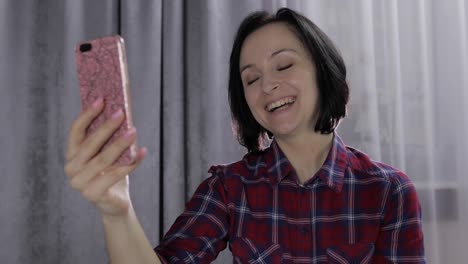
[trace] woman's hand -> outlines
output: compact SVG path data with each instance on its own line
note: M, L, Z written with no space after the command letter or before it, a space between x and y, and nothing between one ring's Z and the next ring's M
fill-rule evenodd
M131 207L131 201L129 193L129 184L128 175L139 165L146 155L146 149L143 148L138 151L136 161L134 164L127 166L114 166L112 165L124 151L128 147L136 140L136 131L133 129L110 145L100 151L105 142L111 137L113 133L120 125L124 119L123 112L117 113L98 128L95 132L85 139L85 131L92 121L103 109L104 102L100 98L93 105L83 112L74 120L69 133L68 146L66 152L66 162L64 169L70 180L70 185L98 208L103 217L110 217L112 218L126 215Z

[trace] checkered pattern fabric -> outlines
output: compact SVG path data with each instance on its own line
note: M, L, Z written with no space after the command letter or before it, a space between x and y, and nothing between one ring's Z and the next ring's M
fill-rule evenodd
M263 152L246 154L242 160L232 164L213 166L209 171L212 175L202 183L186 206L185 211L177 219L155 251L165 263L209 263L229 244L235 263L425 263L421 221L420 206L414 186L405 174L387 165L373 161L365 154L355 149L345 146L339 136L335 134L332 147L321 169L307 182L300 184L294 169L275 141Z

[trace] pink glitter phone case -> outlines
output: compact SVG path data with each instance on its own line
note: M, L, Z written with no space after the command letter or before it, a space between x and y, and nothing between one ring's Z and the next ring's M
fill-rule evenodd
M122 109L125 114L125 120L115 133L111 137L109 141L105 143L104 148L120 137L129 129L133 127L130 99L128 75L125 49L123 37L118 36L109 36L93 40L85 41L77 44L75 51L82 106L82 111L89 106L99 97L104 98L105 106L103 112L95 119L87 129L87 135L93 132L118 109ZM113 165L128 165L133 163L136 158L137 145L134 142L118 159Z

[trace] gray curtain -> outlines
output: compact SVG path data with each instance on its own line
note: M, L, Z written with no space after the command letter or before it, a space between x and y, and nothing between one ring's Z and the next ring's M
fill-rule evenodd
M429 263L462 263L465 257L462 247L468 243L468 231L464 226L468 218L468 188L465 169L468 145L465 139L468 132L468 62L468 4L466 0L430 1L389 1L291 0L287 1L249 0L222 1L218 0L154 0L150 1L86 0L0 0L0 173L0 263L103 263L107 261L102 226L96 210L68 185L68 180L63 171L65 145L70 124L80 111L79 93L73 51L77 41L120 33L126 40L135 125L138 131L139 145L149 147L148 157L131 176L131 195L137 214L150 241L156 246L160 239L183 209L185 203L206 176L210 164L231 162L241 158L244 152L232 135L227 96L228 62L234 33L242 18L252 11L259 9L275 10L284 5L300 11L311 18L335 40L348 65L351 96L349 116L338 129L347 144L360 148L375 158L400 168L407 172L419 191L422 205ZM216 263L231 263L229 251L224 251Z

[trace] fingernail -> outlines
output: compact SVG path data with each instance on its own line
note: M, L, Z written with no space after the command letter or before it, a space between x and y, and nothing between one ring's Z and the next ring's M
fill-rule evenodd
M149 150L145 147L141 150L141 154L143 157L146 156L146 155L148 151Z
M141 160L146 156L148 151L146 147L145 147L141 149L140 150L138 154L138 159Z
M92 104L92 107L96 109L97 109L101 106L102 102L102 98L100 96L99 98L95 100Z
M141 150L142 154L145 155L148 151L149 150L145 147L144 146Z
M116 120L114 119L119 119L122 115L123 113L121 109L119 109L119 110L114 113L113 112L112 119Z
M125 138L128 139L132 138L135 134L136 131L135 128L132 128L128 130L124 135Z

